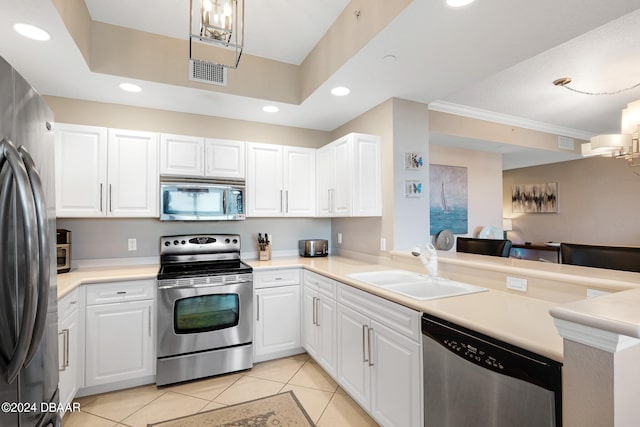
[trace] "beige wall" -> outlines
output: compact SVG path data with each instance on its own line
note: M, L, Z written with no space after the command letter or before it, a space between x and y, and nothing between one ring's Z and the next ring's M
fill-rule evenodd
M57 122L149 131L225 139L242 140L275 144L316 148L320 147L331 141L331 133L322 131L266 124L262 123L153 109L64 98L45 96L46 101L54 112Z
M572 161L505 171L503 175L503 209L505 217L513 217L513 231L509 232L509 237L515 241L545 242L549 241L612 245L640 245L640 226L638 226L637 213L640 208L640 176L636 175L637 169L628 168L623 160L599 157L594 157ZM511 204L511 191L514 184L548 183L546 182L558 182L558 214L513 214Z

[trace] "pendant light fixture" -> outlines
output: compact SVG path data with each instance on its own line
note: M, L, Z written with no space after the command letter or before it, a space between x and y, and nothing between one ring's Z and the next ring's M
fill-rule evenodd
M244 37L244 0L191 0L189 60L213 64L228 68L237 69L243 49Z

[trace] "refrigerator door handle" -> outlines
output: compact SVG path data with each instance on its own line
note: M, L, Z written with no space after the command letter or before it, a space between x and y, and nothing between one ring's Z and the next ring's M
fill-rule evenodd
M5 138L0 143L0 158L5 157L13 174L16 193L16 203L23 218L24 236L24 266L21 270L25 273L26 281L24 288L24 302L17 343L13 355L7 364L6 379L9 384L13 383L24 364L30 347L35 322L37 302L37 290L39 279L39 250L37 250L38 238L36 210L28 174L20 155L11 141Z
M18 150L23 160L29 179L32 192L37 220L37 224L39 263L39 275L37 293L37 305L34 329L29 350L23 366L27 367L31 362L35 356L43 336L46 325L49 291L50 260L49 243L49 234L46 207L45 194L40 175L30 154L22 145Z
M0 302L1 306L0 317L0 355L5 361L10 359L14 349L15 341L14 334L16 330L16 305L13 301L14 297L9 285L11 283L10 270L8 263L9 243L10 241L8 224L9 214L11 210L13 182L11 173L0 174L2 181L0 184L0 283L4 283L8 284L0 287ZM7 161L4 155L0 151L0 171L1 173Z

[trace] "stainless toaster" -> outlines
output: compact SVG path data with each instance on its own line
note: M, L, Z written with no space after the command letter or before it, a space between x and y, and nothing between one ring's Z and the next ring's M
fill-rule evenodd
M328 255L328 241L323 239L309 239L305 240L299 240L299 255L305 257L319 257Z

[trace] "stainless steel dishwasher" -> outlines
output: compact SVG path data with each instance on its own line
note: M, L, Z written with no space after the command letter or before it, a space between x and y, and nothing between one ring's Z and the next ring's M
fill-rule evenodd
M561 364L555 361L438 318L424 314L422 320L424 371L424 395L425 427L521 427L562 426L562 397Z

